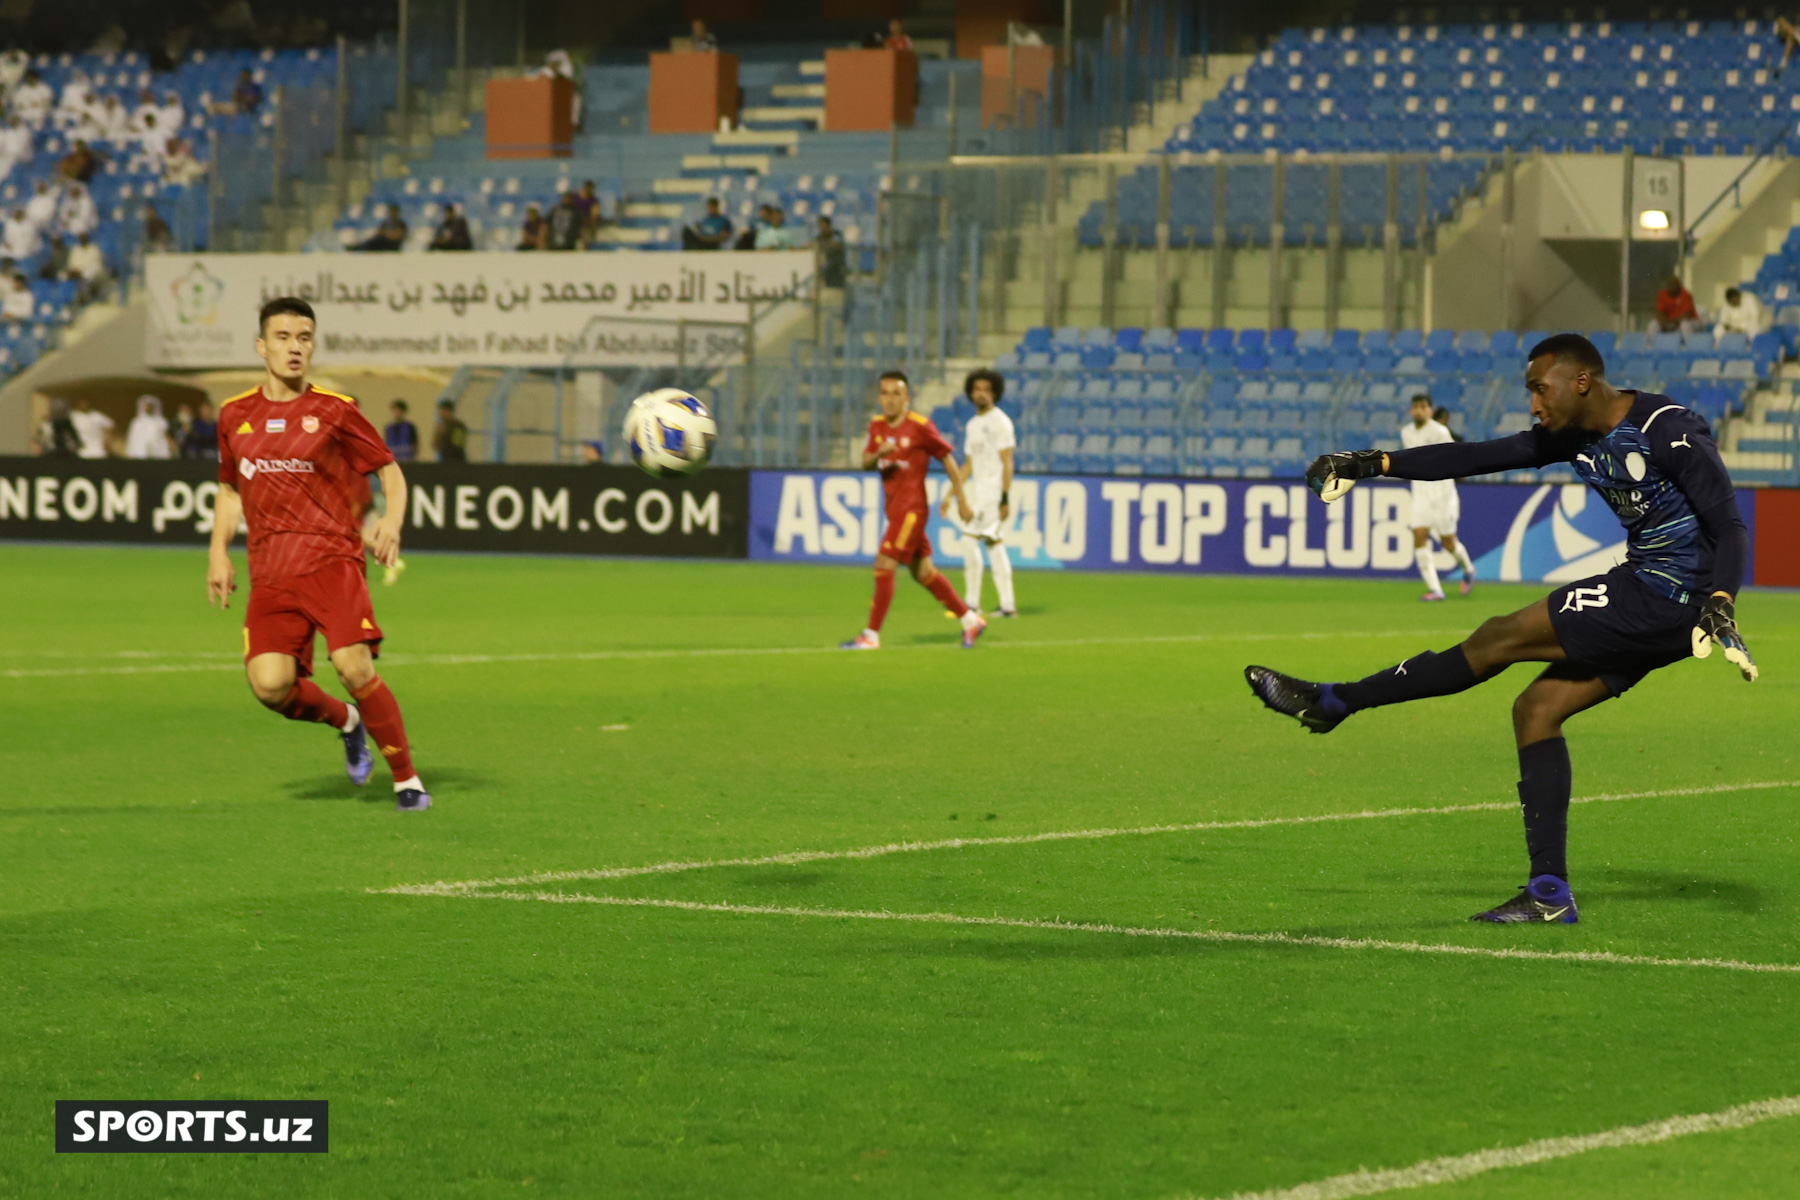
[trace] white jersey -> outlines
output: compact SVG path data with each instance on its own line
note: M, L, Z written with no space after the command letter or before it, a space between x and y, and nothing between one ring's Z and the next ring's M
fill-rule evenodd
M1440 536L1455 534L1460 505L1455 482L1451 480L1414 480L1411 485L1412 514L1411 523L1412 528L1425 528ZM1402 446L1406 448L1452 443L1454 439L1447 427L1436 420L1428 420L1421 428L1409 420L1400 430Z
M965 428L964 445L970 484L970 500L977 509L985 510L991 508L997 511L1003 488L1002 452L1016 447L1016 438L1012 419L996 406L971 419Z

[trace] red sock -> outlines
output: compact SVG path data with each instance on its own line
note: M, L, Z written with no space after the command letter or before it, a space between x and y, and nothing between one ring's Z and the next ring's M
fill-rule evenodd
M895 579L893 570L875 570L874 596L867 628L872 631L879 632L892 601L895 590Z
M969 610L967 606L944 575L940 572L933 575L932 579L925 586L946 608L959 618L966 614Z
M370 736L386 759L395 782L407 781L416 774L411 758L400 708L389 687L378 676L354 694Z
M346 703L326 693L309 679L301 678L296 683L286 700L277 711L290 720L325 723L341 731L348 719L348 707Z

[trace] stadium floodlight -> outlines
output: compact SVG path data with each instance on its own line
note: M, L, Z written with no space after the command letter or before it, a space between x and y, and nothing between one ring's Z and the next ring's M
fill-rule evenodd
M1670 220L1669 215L1665 210L1647 209L1639 213L1639 224L1644 230L1659 231L1667 230L1670 226Z

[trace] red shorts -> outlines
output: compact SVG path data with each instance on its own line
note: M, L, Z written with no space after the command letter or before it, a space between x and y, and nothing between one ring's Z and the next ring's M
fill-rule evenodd
M361 642L368 642L377 657L383 634L375 620L362 562L334 558L309 575L252 583L244 629L245 661L260 654L277 653L296 658L300 677L312 675L315 633L324 632L329 652Z
M924 510L912 510L898 515L890 514L889 523L878 551L902 565L909 565L917 559L931 556L932 547L927 534L928 516Z

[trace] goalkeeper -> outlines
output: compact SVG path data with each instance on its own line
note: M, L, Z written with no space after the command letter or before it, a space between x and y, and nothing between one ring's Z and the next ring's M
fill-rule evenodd
M1572 768L1562 726L1569 717L1625 692L1651 671L1691 656L1705 659L1715 647L1750 681L1758 671L1735 625L1733 600L1743 581L1748 541L1730 480L1704 419L1665 396L1614 388L1606 381L1600 352L1580 335L1560 333L1531 348L1526 378L1535 424L1529 431L1486 442L1437 444L1389 453L1373 450L1329 454L1316 460L1306 473L1310 485L1327 503L1340 498L1359 479L1383 476L1417 480L1456 478L1565 462L1607 502L1627 531L1627 561L1604 574L1566 584L1520 611L1486 621L1465 641L1440 652L1425 652L1355 682L1315 684L1252 665L1245 677L1265 705L1322 734L1364 709L1464 691L1522 661L1550 664L1515 700L1513 720L1520 765L1519 793L1530 860L1529 881L1517 896L1471 919L1496 923L1578 921L1565 855Z

